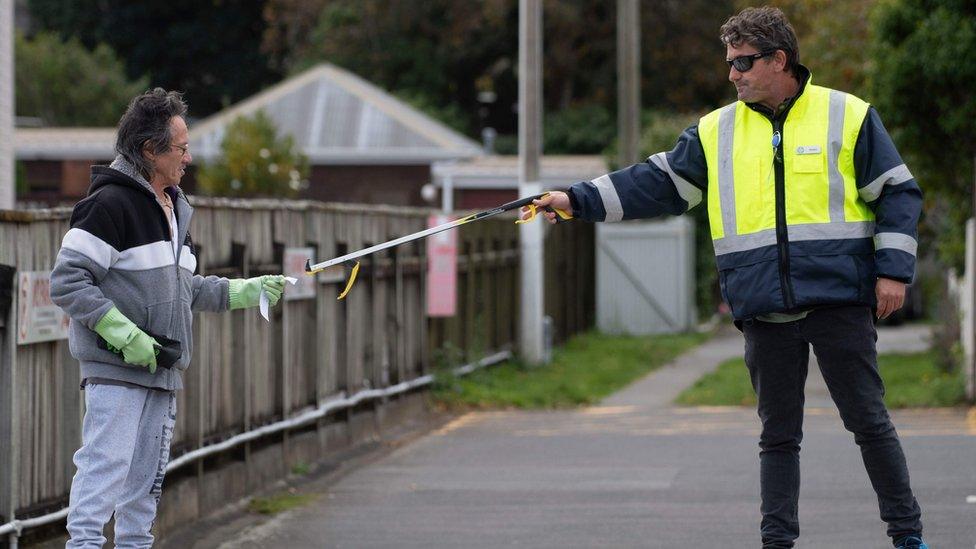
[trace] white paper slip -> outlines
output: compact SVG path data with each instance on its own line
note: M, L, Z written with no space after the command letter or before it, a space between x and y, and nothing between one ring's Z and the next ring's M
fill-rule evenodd
M260 295L259 307L262 316L266 321L270 321L268 313L270 305L269 299L265 291L263 289ZM297 284L297 279L292 277L284 277L285 281L292 285Z

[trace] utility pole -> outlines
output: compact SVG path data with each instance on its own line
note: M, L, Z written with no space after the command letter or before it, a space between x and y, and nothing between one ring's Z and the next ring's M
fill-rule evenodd
M964 349L968 345L968 355L965 362L967 373L967 396L970 402L976 402L976 151L973 155L973 217L968 220L966 231L966 244L965 248L967 256L965 260L966 272L965 279L969 297L968 310L962 326L968 328L968 332L961 334Z
M519 0L519 101L518 105L519 127L519 198L541 193L539 161L541 151L542 93L542 0ZM522 359L531 364L542 363L544 356L543 318L544 314L543 275L543 235L544 223L538 221L519 225L521 269L520 336L520 352Z
M13 142L15 105L14 100L14 72L13 68L14 58L13 52L14 30L14 0L0 0L0 209L13 209L15 204L16 188L14 162L14 146Z
M618 128L619 136L618 169L638 162L640 133L640 32L639 0L617 0L617 61L618 83Z

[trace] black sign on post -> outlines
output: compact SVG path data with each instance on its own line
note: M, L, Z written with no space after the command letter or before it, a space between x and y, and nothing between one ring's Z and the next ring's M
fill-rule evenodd
M5 326L7 316L12 303L13 293L13 283L16 272L16 267L8 265L0 265L0 327Z

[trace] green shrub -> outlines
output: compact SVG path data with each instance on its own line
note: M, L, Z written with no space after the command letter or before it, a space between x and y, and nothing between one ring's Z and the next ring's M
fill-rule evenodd
M211 195L242 197L271 197L280 198L293 197L306 186L309 170L307 158L295 149L293 136L279 137L273 122L264 111L258 111L254 116L236 118L226 129L225 136L221 144L221 155L214 163L201 165L197 176L201 192Z
M148 89L148 78L131 81L127 78L122 60L107 45L99 45L93 50L86 49L76 38L64 42L54 33L39 33L30 40L17 33L15 41L16 114L20 116L40 118L46 126L113 126L117 124L130 99Z
M599 154L612 144L617 132L615 115L601 105L589 104L547 113L544 120L544 142L543 147L546 154Z

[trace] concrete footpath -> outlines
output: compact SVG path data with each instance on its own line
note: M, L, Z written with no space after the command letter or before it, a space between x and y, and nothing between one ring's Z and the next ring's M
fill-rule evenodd
M684 388L728 358L741 356L743 343L739 333L731 329L593 407L568 411L538 412L508 411L470 413L348 472L302 483L296 491L315 495L314 502L269 518L243 514L210 526L192 541L180 535L180 547L401 548L590 547L697 548L759 547L758 420L752 408L687 408L671 406L672 399ZM845 431L812 361L804 433L799 548L890 548L854 438ZM976 498L976 410L942 409L892 412L907 455L931 548L976 548L976 504L966 500ZM917 350L926 346L926 327L883 328L878 341L881 352Z

